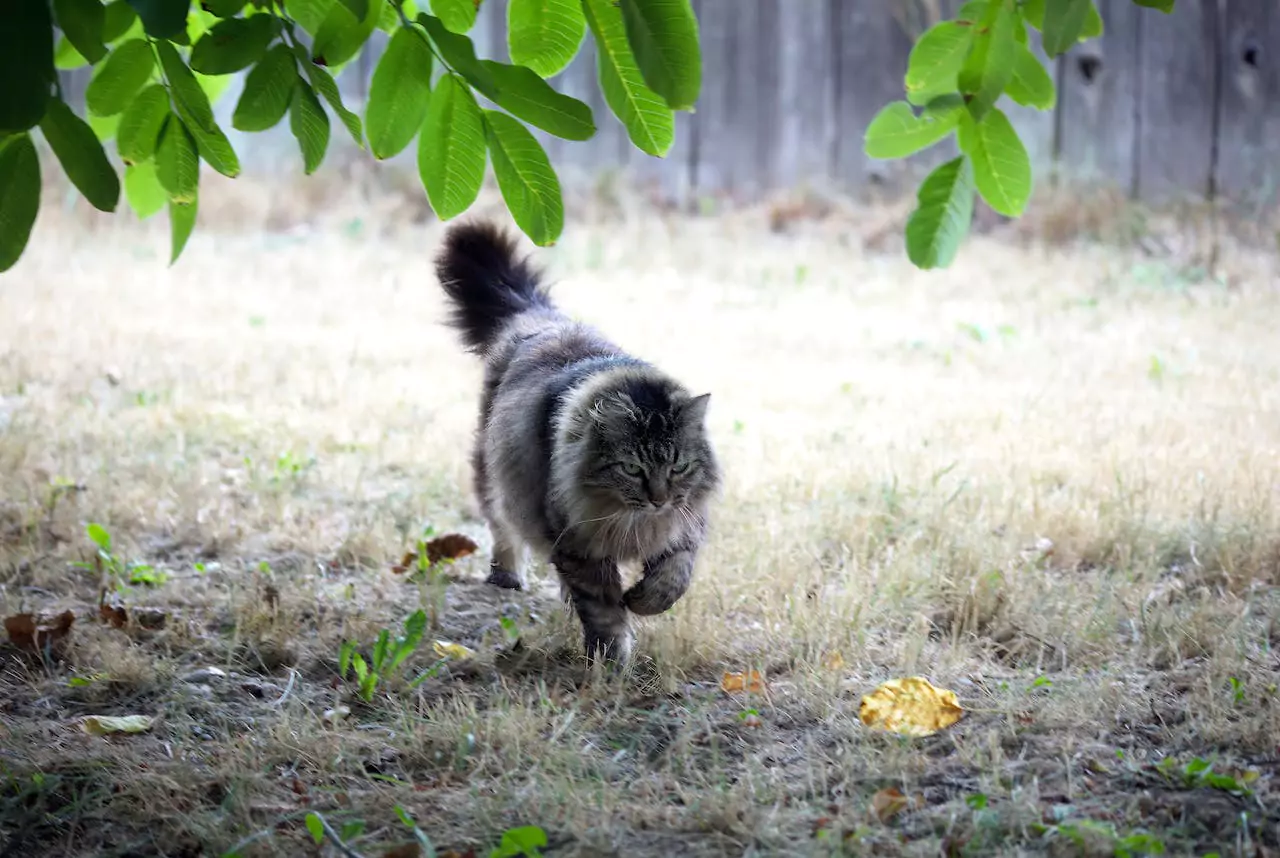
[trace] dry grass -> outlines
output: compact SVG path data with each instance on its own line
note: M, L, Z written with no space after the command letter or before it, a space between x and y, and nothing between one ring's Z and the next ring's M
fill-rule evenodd
M389 568L426 525L486 539L470 498L467 462L479 372L445 329L429 262L442 230L387 179L347 175L333 193L303 200L278 188L220 184L179 267L165 269L163 223L141 228L61 209L52 190L32 248L0 290L0 612L76 610L78 619L63 647L45 657L0 649L0 854L89 855L310 854L304 813L367 826L352 848L372 856L410 838L393 808L409 810L439 847L485 854L511 825L543 826L557 855L877 854L888 855L1141 854L1144 832L1174 854L1266 855L1280 847L1276 793L1280 708L1276 687L1280 560L1280 359L1275 271L1268 257L1228 252L1232 288L1193 279L1173 260L1087 245L975 237L949 272L918 273L893 250L865 250L858 211L772 230L767 210L700 218L654 212L632 201L582 202L560 245L544 254L564 305L713 395L711 424L729 479L697 585L672 612L644 624L639 646L652 662L621 681L588 676L577 659L578 629L548 592L514 596L482 587L484 557L462 559L442 584L415 587ZM443 593L447 605L430 635L474 646L479 657L412 688L397 675L366 706L336 674L341 642L373 639ZM918 673L958 692L971 714L943 735L906 742L870 732L856 720L858 697L884 678ZM87 522L107 526L121 558L152 563L172 579L125 594L134 621L120 630L97 622L97 579L69 565L91 558ZM77 729L84 714L158 714L148 735L99 739ZM763 670L769 692L744 698L718 689L723 671ZM921 802L885 823L871 811L870 796L888 786ZM1187 774L1197 758L1250 786L1246 795ZM497 622L508 615L521 630L520 652L512 653ZM435 661L427 645L404 668L411 678ZM163 628L141 626L139 606L161 609ZM353 712L334 723L323 714L341 703Z

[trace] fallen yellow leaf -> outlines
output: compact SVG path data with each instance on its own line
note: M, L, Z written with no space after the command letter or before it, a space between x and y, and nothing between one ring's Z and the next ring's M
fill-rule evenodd
M471 649L461 644L446 641L438 640L433 643L433 650L440 658L451 658L464 659L474 656L475 652Z
M901 791L894 787L878 790L872 797L872 809L880 822L886 823L909 806L909 800Z
M153 716L137 715L127 716L89 716L84 719L81 726L84 731L92 735L103 735L120 732L127 733L141 733L149 730L154 722Z
M936 688L925 677L909 677L885 682L862 698L859 714L861 721L868 726L911 736L927 736L956 723L965 713L954 691Z
M722 678L721 685L722 690L728 693L743 692L761 693L764 689L763 676L757 671L751 670L744 673L725 673Z

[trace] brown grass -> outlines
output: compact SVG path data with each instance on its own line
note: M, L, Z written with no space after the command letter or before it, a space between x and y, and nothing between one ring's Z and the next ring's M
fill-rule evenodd
M729 480L696 586L673 611L642 626L642 667L622 680L588 676L577 658L578 632L550 588L520 596L483 587L484 552L461 560L437 583L415 585L390 569L427 525L488 541L470 500L467 457L480 370L445 329L429 262L442 230L392 174L340 174L333 185L300 196L276 185L208 183L201 226L178 267L167 269L165 226L87 217L52 189L27 258L0 283L0 614L73 608L79 617L64 647L45 656L0 649L0 854L23 855L288 855L313 854L304 814L366 825L349 847L372 856L411 839L394 808L404 807L439 848L486 855L509 826L541 825L558 855L896 855L1143 854L1144 833L1174 854L1266 855L1280 847L1275 787L1280 721L1276 686L1280 568L1280 358L1274 262L1240 247L1221 253L1232 287L1161 254L1001 232L972 239L950 271L919 273L895 249L864 246L886 217L844 208L779 226L768 206L706 219L580 199L560 245L543 253L564 306L713 395L711 423ZM931 739L902 740L869 731L857 719L858 698L882 680L917 673L957 692L970 714ZM336 674L340 644L357 639L366 657L379 631L445 600L421 649L365 705ZM151 563L171 580L123 594L132 621L120 629L97 621L98 577L69 565L92 558L86 523L107 526L120 559ZM85 714L157 714L151 733L102 739L78 730ZM461 642L479 653L411 689L406 681L433 664L432 639ZM744 697L719 690L723 672L763 670L768 693ZM872 794L893 786L920 803L884 823L872 812ZM497 621L514 619L521 642L514 652ZM1229 779L1196 778L1196 759Z

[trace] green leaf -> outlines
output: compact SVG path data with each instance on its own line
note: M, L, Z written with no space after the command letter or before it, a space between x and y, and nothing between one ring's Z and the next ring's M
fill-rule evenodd
M1016 44L1014 32L1015 17L1010 8L1011 0L994 0L977 28L972 49L960 72L958 80L960 91L970 96L966 105L974 119L979 120L996 103L1012 76Z
M1084 28L1088 12L1092 5L1091 0L1057 0L1051 3L1046 3L1042 30L1043 36L1042 42L1044 50L1049 57L1054 57L1066 52L1078 41Z
M58 25L68 40L85 59L95 64L106 56L107 50L103 40L103 34L105 22L105 8L100 0L54 0L54 10Z
M179 116L170 114L161 131L155 156L158 180L168 193L170 200L188 204L196 199L199 177L199 160L195 141L189 129Z
M157 41L155 46L170 88L172 98L178 113L193 132L199 129L211 132L215 131L217 127L208 97L195 76L172 45L165 41Z
M140 18L147 34L158 39L171 39L184 31L190 6L190 0L126 0Z
M1052 78L1039 59L1025 44L1018 44L1015 50L1015 58L1012 75L1004 92L1016 103L1045 111L1054 109L1056 99L1056 89Z
M402 27L393 34L372 76L366 108L365 127L371 152L379 160L394 156L406 148L420 129L427 113L431 90L432 54L424 34L414 28Z
M517 120L500 111L484 111L485 130L495 175L502 195L516 223L537 245L544 246L553 245L563 229L563 205L560 183L544 151L534 136Z
M340 0L356 20L362 20L369 14L369 0ZM390 2L386 5L390 6Z
M697 19L688 0L621 0L621 9L626 37L646 85L653 91L664 98L668 106L676 110L692 110L700 91L702 70Z
M325 835L323 824L315 812L309 812L305 817L305 824L313 839L317 846L323 842Z
M324 69L307 62L304 54L302 64L313 87L330 105L359 147L364 148L362 123L360 117L345 107L342 101L340 92L332 76Z
M151 77L154 71L154 57L150 45L144 39L132 39L119 44L108 56L86 88L85 101L88 110L99 116L111 116L123 111L141 88Z
M137 164L151 159L155 152L160 131L170 110L168 93L162 84L154 84L141 91L123 113L116 135L118 153L125 164Z
M69 70L79 68L89 64L88 60L84 58L64 36L58 40L54 56L54 64L56 69Z
M169 212L171 228L171 253L170 266L174 264L181 255L194 229L198 213L198 197L193 197L189 203L180 203L171 199L169 203Z
M237 15L247 4L247 0L201 0L201 5L205 10L219 18L231 18ZM289 3L289 13L293 12L294 3Z
M118 114L108 117L100 117L91 113L85 118L99 140L104 143L110 140L115 136L122 114Z
M597 46L598 76L601 89L611 110L627 129L630 140L642 151L660 157L667 153L674 141L674 114L665 101L646 85L629 47L620 9L613 5L613 0L583 0L583 9Z
M351 59L358 53L375 29L379 15L377 6L367 9L364 18L358 18L342 3L334 3L329 9L317 30L312 48L313 63L325 66L339 66Z
M964 109L963 101L956 95L940 97L918 117L907 101L892 102L879 111L868 126L864 139L864 151L870 157L878 159L904 158L929 147L946 137L958 125Z
M434 14L448 30L455 33L462 34L470 30L475 23L478 5L477 0L431 0L430 6Z
M913 47L908 58L908 67L904 81L908 99L912 104L924 105L938 95L957 91L957 78L973 43L974 27L954 21L942 21L924 32Z
M1093 0L1090 0L1084 26L1078 40L1082 42L1094 38L1098 38L1104 35L1104 22Z
M1133 0L1137 6L1156 9L1170 15L1174 11L1175 0Z
M241 168L238 157L225 133L216 124L211 131L194 125L188 125L189 130L196 142L200 157L219 173L233 179L239 175Z
M153 159L125 166L124 187L127 201L139 219L144 220L159 212L168 202L168 193L159 181L156 164Z
M280 31L279 19L270 14L256 14L246 18L229 18L218 23L195 43L190 58L190 67L193 71L208 75L225 75L244 69L261 59L270 43Z
M967 158L962 155L939 166L922 182L917 194L917 206L910 216L906 225L906 240L909 260L922 270L948 266L954 258L971 222L974 202L974 189L972 169Z
M30 135L24 133L0 140L0 272L9 271L21 256L27 244L39 210L41 190L41 175L38 155Z
M290 130L298 141L303 157L305 174L310 175L320 166L326 153L330 137L330 121L313 90L302 78L297 77L290 107Z
M248 132L263 131L276 125L284 116L289 107L297 77L296 63L290 50L285 44L277 44L268 51L246 76L244 87L233 114L232 124L235 129Z
M43 136L53 150L68 177L92 205L102 211L113 212L118 204L120 189L119 179L93 129L60 99L51 99L39 126Z
M496 103L518 118L562 138L580 141L590 139L596 130L590 107L579 100L559 93L534 71L526 67L483 60L483 65L497 85Z
M509 54L512 62L530 68L544 78L550 78L566 68L578 53L586 31L586 23L580 0L509 0L507 21Z
M90 522L86 528L86 533L90 540L103 552L110 553L112 544L110 533L106 528L95 522Z
M1026 149L1006 115L996 107L986 114L981 122L974 122L966 117L962 122L958 134L960 148L972 162L974 180L983 197L994 210L1009 217L1016 217L1022 214L1032 190L1032 168Z
M102 34L102 40L109 45L124 36L139 20L136 13L126 0L114 0L114 2L107 3L104 9L104 20Z
M53 55L53 25L47 0L7 0L2 14L4 23L0 28L0 76L5 92L0 101L0 136L27 130L37 125L44 114L56 76Z
M466 36L452 32L445 27L439 19L424 13L418 16L417 20L424 28L444 60L452 69L460 74L479 91L491 99L497 99L497 86L488 71L476 57L473 42Z
M440 220L448 220L466 211L477 198L483 182L486 159L484 120L469 87L449 73L440 78L431 96L428 114L418 140L418 168L428 199Z
M336 0L287 0L287 14L309 34L314 36Z

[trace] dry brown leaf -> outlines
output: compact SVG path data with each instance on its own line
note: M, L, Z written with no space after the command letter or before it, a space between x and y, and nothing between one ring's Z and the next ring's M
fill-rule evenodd
M830 670L840 670L845 666L845 662L840 651L836 650L827 654L823 659L823 666Z
M909 807L910 802L906 796L894 786L877 791L872 797L872 809L880 822L887 823L894 817Z
M475 553L480 546L464 534L452 533L434 538L426 542L425 547L428 563L433 565L444 560L455 560ZM403 574L413 569L418 562L418 552L411 551L405 553L400 562L392 566L392 573Z
M75 620L74 612L67 610L60 614L40 617L30 614L20 614L9 617L4 620L5 629L11 642L17 647L38 653L47 646L57 646L68 634Z
M129 715L127 716L88 716L82 722L81 726L84 731L92 735L104 735L112 733L139 733L149 731L154 722L154 717L143 715Z
M470 555L478 550L478 545L468 537L462 534L453 533L440 536L425 543L429 563L434 564L444 560L453 560Z
M721 682L721 689L728 693L740 693L744 692L759 693L764 692L764 683L762 675L757 670L750 670L745 673L734 673L726 672L723 676Z
M911 736L927 736L956 723L965 714L954 691L934 687L926 678L917 676L887 681L862 698L859 714L861 721L867 726Z
M440 658L452 658L463 659L471 657L475 655L474 651L464 645L447 641L439 640L433 641L433 650Z
M383 853L383 858L418 858L421 854L421 848L417 842L410 841L392 848Z
M127 624L128 618L126 609L120 605L110 605L102 602L99 607L99 612L101 620L115 628L122 628Z

